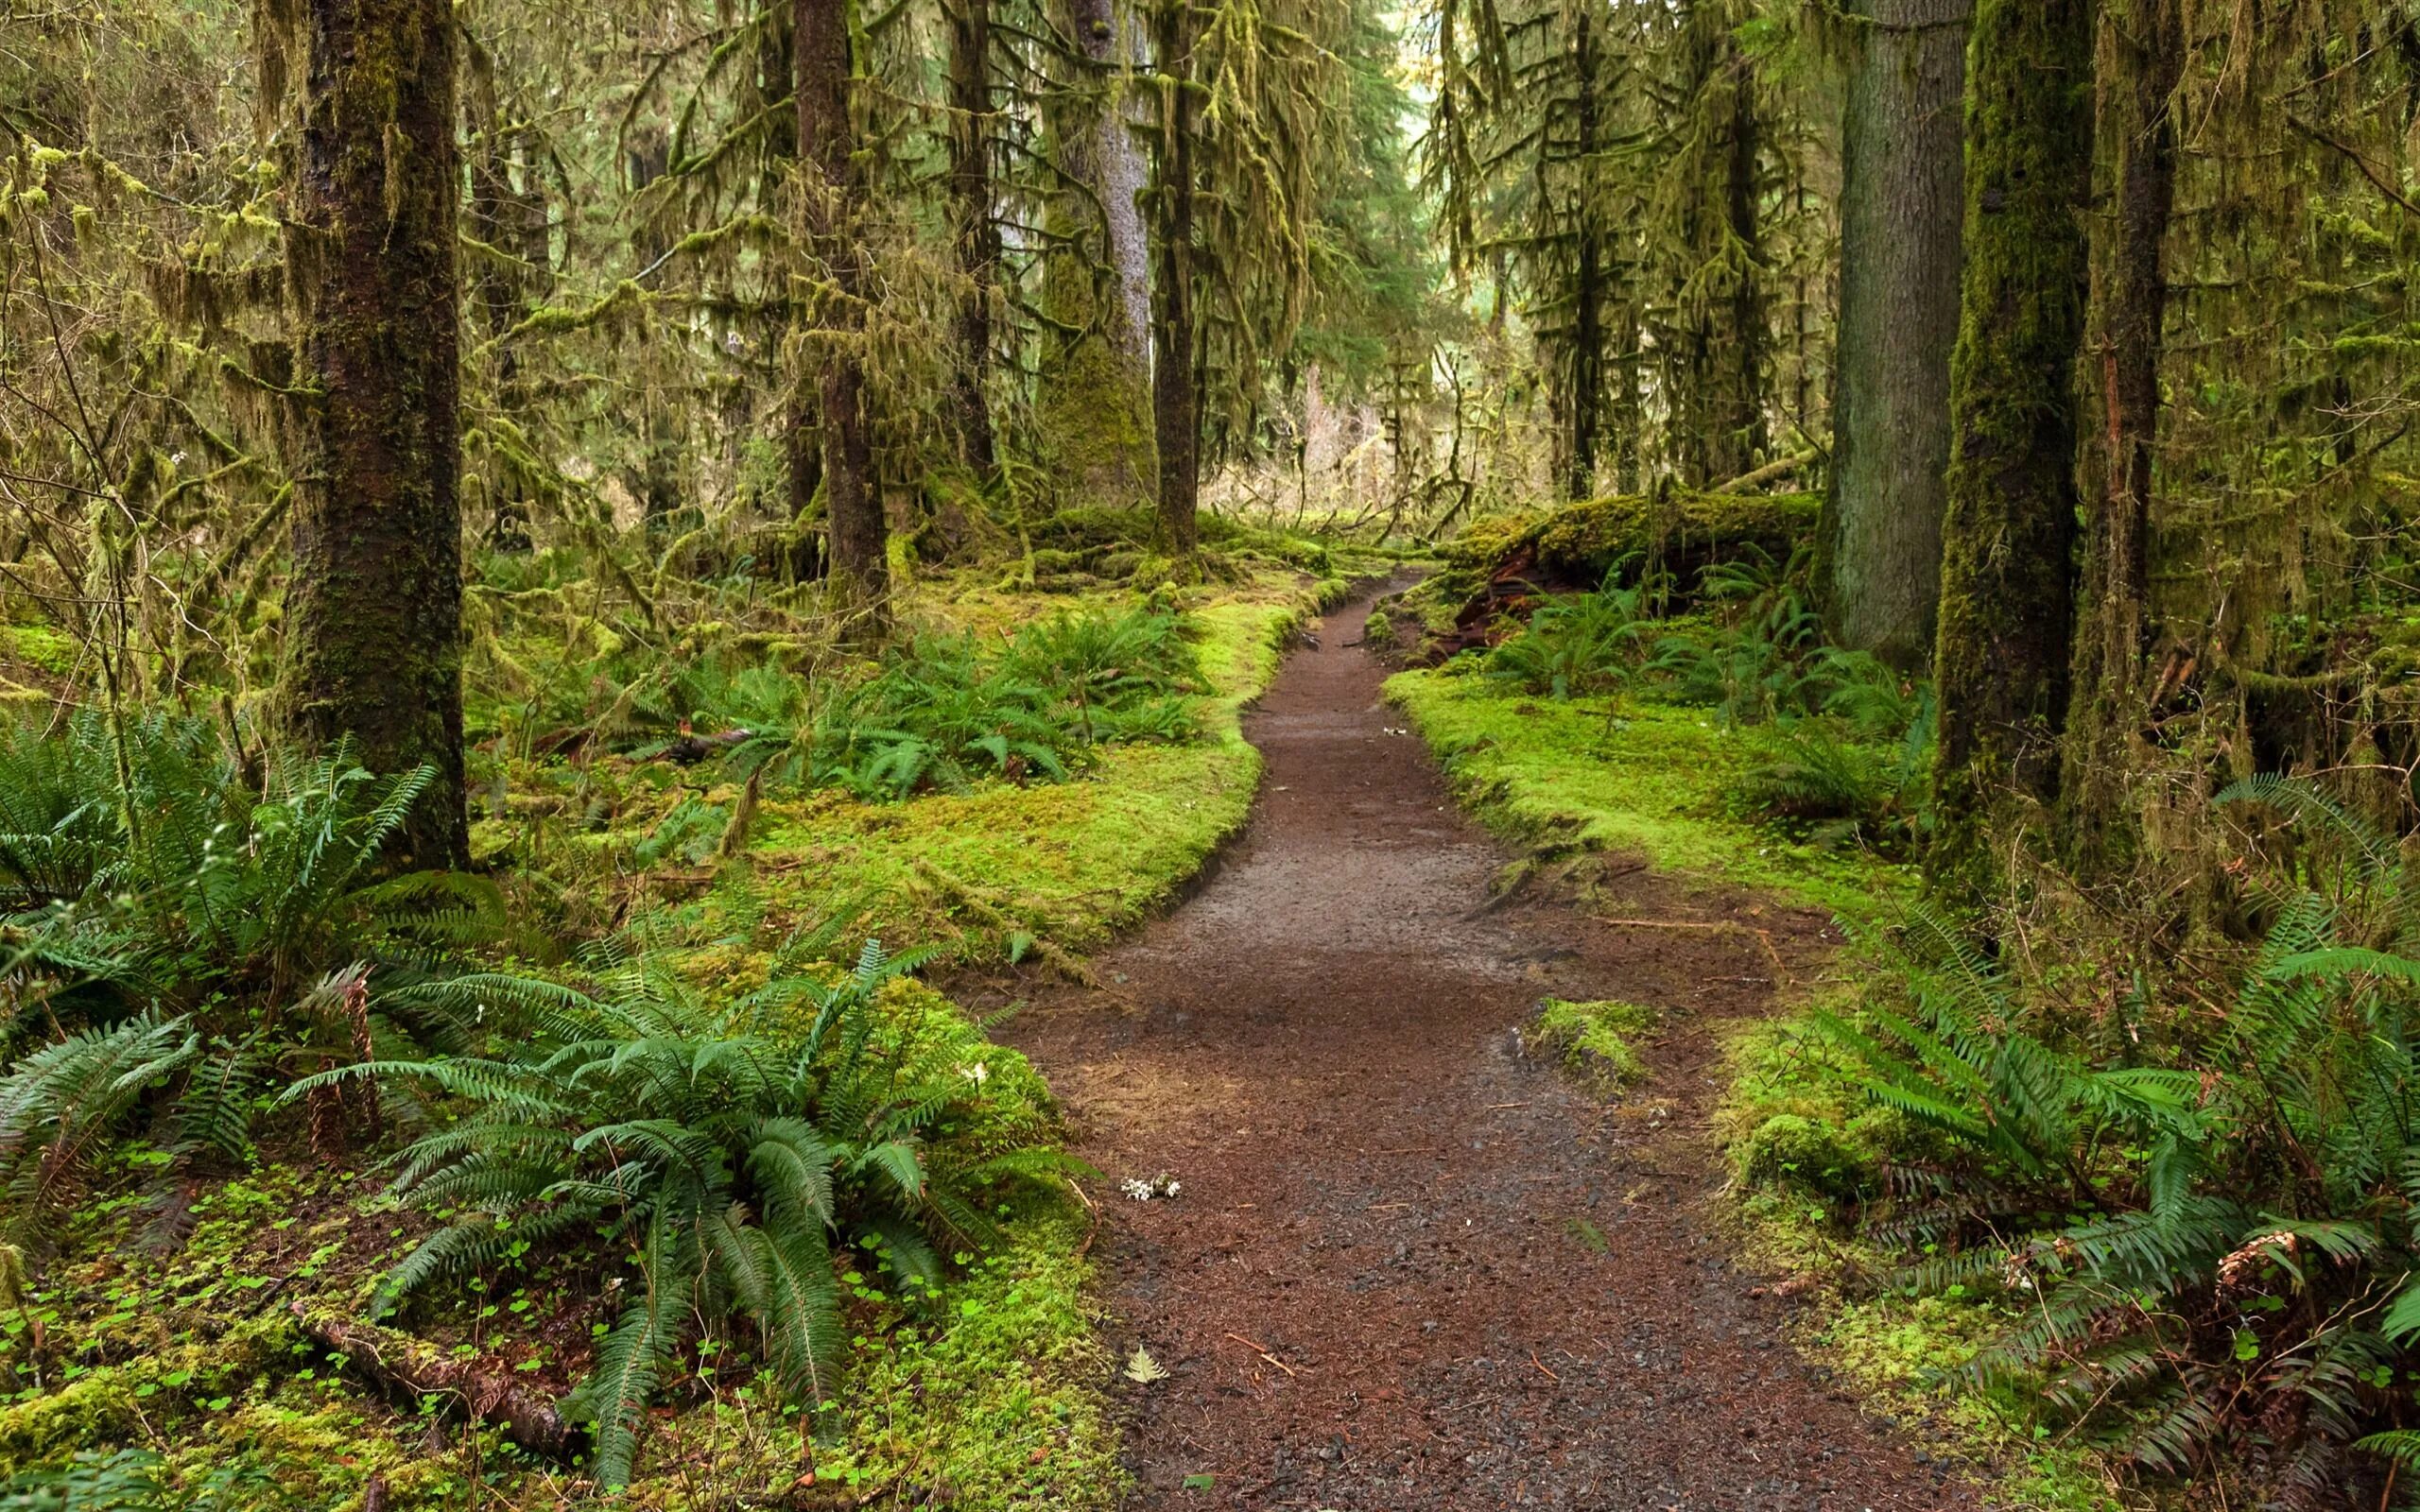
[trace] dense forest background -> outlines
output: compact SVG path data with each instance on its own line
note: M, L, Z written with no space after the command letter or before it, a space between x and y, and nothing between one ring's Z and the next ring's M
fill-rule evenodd
M565 1314L567 1414L454 1383L535 1464L585 1441L604 1486L636 1476L649 1401L746 1332L770 1409L826 1400L849 1307L913 1308L988 1252L1068 1250L1010 1211L1064 1183L1040 1083L987 1087L982 1036L864 934L1060 971L1172 877L1028 896L1012 863L880 850L917 802L1144 781L1227 782L1238 673L1347 579L1423 564L1374 624L1397 656L1530 710L1638 703L1704 711L1754 753L1700 804L1821 857L1896 869L1859 941L1890 985L1811 1006L1785 1097L1742 1127L1741 1180L1795 1203L1888 1288L1984 1300L2006 1326L1963 1365L2138 1490L2211 1485L2221 1462L2279 1497L2388 1504L2420 1482L2420 1012L2411 863L2420 765L2420 10L2405 0L9 0L0 24L0 684L19 717L0 752L0 1168L10 1179L0 1295L20 1407L140 1351L64 1258L184 1244L205 1183L407 1145L415 1249L347 1252L378 1307L551 1254L583 1288L627 1259L645 1301ZM0 1424L11 1465L38 1478L71 1463L189 1499L217 1459L91 1460L115 1432ZM250 1322L179 1348L266 1358ZM318 1346L343 1349L350 1307L302 1320ZM1218 838L1205 831L1148 866L1181 871ZM49 1334L105 1314L82 1357ZM1095 816L1092 846L1144 844Z

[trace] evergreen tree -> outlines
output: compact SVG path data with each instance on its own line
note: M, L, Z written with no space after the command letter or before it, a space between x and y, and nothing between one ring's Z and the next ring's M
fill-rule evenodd
M1847 12L1848 81L1842 132L1840 278L1832 488L1824 556L1830 566L1829 618L1835 639L1907 668L1930 655L1939 591L1945 479L1950 457L1949 371L1957 334L1963 166L1963 64L1972 0L1863 0Z
M1309 297L1321 167L1341 158L1352 118L1322 110L1334 74L1331 43L1340 33L1343 10L1319 0L1222 0L1204 7L1164 0L1152 11L1157 109L1151 131L1154 167L1150 226L1155 256L1153 389L1160 534L1168 550L1184 557L1195 549L1205 421L1215 417L1227 437L1249 433L1270 369L1288 357Z
M288 225L286 274L297 335L295 430L299 438L282 709L289 738L309 748L349 739L363 765L388 774L428 764L439 775L406 828L411 863L458 867L468 856L462 740L462 610L458 363L457 31L451 6L441 0L305 0L288 30L263 37L264 52L287 67L298 93L299 149ZM266 9L263 25L277 29L276 8Z
M1140 198L1146 188L1147 156L1135 130L1137 43L1126 9L1107 0L1063 0L1052 16L1063 42L1050 65L1064 72L1046 97L1047 156L1059 181L1047 195L1042 302L1046 324L1035 392L1036 418L1046 464L1069 500L1127 507L1151 500L1159 483L1151 379L1150 250Z
M1988 886L1987 826L2012 797L2048 799L2056 791L2056 736L2066 700L2076 524L2075 425L2071 386L2082 329L2085 251L2081 217L2090 174L2093 36L2089 0L1979 0L1969 58L1962 308L1949 389L1952 437L1935 672L1939 703L1935 836L1927 868L1946 894L1974 896Z
M873 443L861 344L865 270L861 234L865 192L864 166L858 160L850 103L857 64L853 46L855 0L797 0L793 35L797 145L805 239L815 263L817 321L808 352L817 372L822 488L829 527L831 572L843 602L879 617L889 587L886 521L873 464Z
M2134 844L2123 798L2128 775L2141 765L2135 747L2147 715L2140 680L2151 625L2150 537L2168 293L2166 248L2175 198L2176 157L2171 98L2182 77L2184 42L2175 0L2103 0L2101 56L2113 76L2104 91L2099 136L2115 159L2115 198L2088 337L2103 422L2084 472L2094 479L2084 550L2062 806L2071 861L2084 876L2105 875L2125 866Z

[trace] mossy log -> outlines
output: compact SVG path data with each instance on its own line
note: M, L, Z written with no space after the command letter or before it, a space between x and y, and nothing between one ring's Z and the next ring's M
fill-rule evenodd
M1429 647L1440 658L1492 639L1491 627L1507 615L1520 617L1545 594L1598 589L1611 576L1628 583L1651 569L1668 576L1682 601L1693 595L1706 568L1754 556L1784 562L1815 530L1822 498L1814 493L1748 494L1673 489L1651 494L1612 495L1554 507L1481 520L1442 549L1446 565L1433 579L1436 605L1452 608L1452 628Z
M418 1399L436 1395L461 1403L475 1418L497 1426L521 1448L554 1459L567 1456L574 1446L576 1431L563 1417L557 1402L513 1380L502 1367L477 1358L458 1359L417 1338L323 1309L309 1309L298 1300L291 1311L305 1334L327 1349L345 1355L353 1367L392 1394Z

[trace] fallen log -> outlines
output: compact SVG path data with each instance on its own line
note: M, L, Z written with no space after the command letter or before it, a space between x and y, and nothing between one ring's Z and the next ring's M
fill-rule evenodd
M1443 565L1412 593L1422 620L1431 627L1421 659L1434 662L1470 647L1489 645L1554 595L1596 590L1613 575L1629 583L1651 570L1668 581L1675 609L1692 603L1707 568L1742 559L1782 563L1813 534L1823 501L1809 493L1767 494L1745 491L1756 481L1778 476L1802 458L1789 458L1714 490L1666 489L1651 494L1615 495L1479 520L1440 550Z
M557 1401L515 1381L502 1366L476 1359L456 1359L424 1341L326 1309L310 1309L298 1299L290 1309L305 1335L347 1359L352 1366L396 1397L443 1397L458 1402L475 1419L493 1424L523 1449L553 1458L566 1458L573 1450L578 1431L564 1419Z
M1725 482L1715 485L1709 491L1718 494L1737 494L1751 491L1775 480L1791 474L1822 458L1823 453L1810 449L1775 460Z

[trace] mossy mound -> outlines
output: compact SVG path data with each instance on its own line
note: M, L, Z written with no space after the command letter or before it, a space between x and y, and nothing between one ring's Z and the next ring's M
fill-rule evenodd
M1846 1201L1870 1188L1875 1173L1872 1160L1842 1128L1821 1119L1782 1111L1763 1119L1731 1153L1742 1178L1754 1184Z
M1630 1038L1654 1029L1661 1016L1653 1007L1616 1000L1587 1002L1547 999L1543 1002L1533 1034L1534 1042L1559 1054L1564 1065L1604 1094L1615 1095L1644 1079L1645 1069Z
M1814 532L1822 499L1813 493L1740 494L1670 489L1649 494L1618 495L1481 519L1441 550L1444 565L1407 600L1429 635L1428 659L1441 660L1469 646L1493 643L1495 624L1509 616L1518 620L1541 596L1594 590L1617 572L1625 582L1651 569L1667 575L1683 602L1694 594L1707 568L1748 557L1785 560Z

